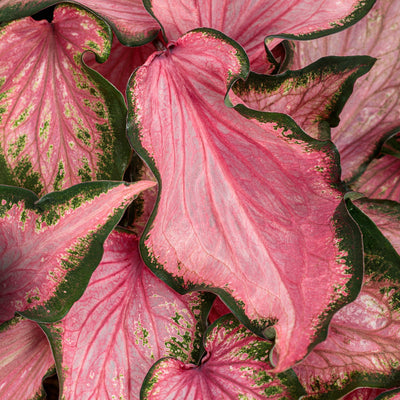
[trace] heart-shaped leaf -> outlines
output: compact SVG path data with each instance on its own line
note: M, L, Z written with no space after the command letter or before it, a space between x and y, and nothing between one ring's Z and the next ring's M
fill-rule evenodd
M154 212L141 241L142 255L154 272L181 293L201 289L216 292L242 322L259 334L272 335L270 327L274 325L276 331L277 371L285 370L305 356L313 344L323 338L327 322L337 309L354 299L359 289L362 259L359 231L345 210L338 178L339 170L335 151L331 143L316 141L308 136L288 117L282 114L257 112L240 105L233 109L225 106L224 99L227 89L237 76L247 76L248 64L244 50L222 34L211 30L196 30L185 35L163 53L155 54L132 76L128 98L130 103L129 124L133 145L152 169L159 182L158 210Z
M350 180L357 176L376 153L377 150L393 129L400 127L400 106L398 93L400 84L400 59L398 55L400 40L399 28L400 6L400 0L377 0L376 4L368 15L355 25L337 34L313 41L296 43L296 49L294 57L295 67L302 67L321 57L329 55L337 55L344 56L366 54L374 57L378 60L369 74L357 81L354 91L341 114L341 123L337 128L332 130L332 139L338 148L341 156L342 172L343 179Z
M127 205L143 190L154 185L154 182L143 181L135 184L127 184L115 182L90 182L78 185L64 191L51 193L38 200L35 194L27 190L6 186L0 187L0 251L2 262L0 280L1 293L0 298L0 324L10 319L18 312L31 319L39 321L52 322L62 318L73 304L82 294L93 271L101 260L103 242L120 219Z
M400 356L398 350L400 343L400 256L368 217L352 205L351 213L359 225L363 234L365 257L365 273L362 290L355 301L340 310L333 316L329 329L328 339L317 345L307 358L293 368L306 389L310 399L326 399L333 394L337 396L346 394L350 390L359 387L369 386L381 388L392 388L398 385L400 378ZM365 210L373 209L375 214L379 214L379 203L361 199L354 202ZM397 236L400 237L400 229L397 229Z
M290 71L277 75L263 75L251 73L246 81L238 80L232 88L237 98L231 98L234 104L242 103L250 108L262 111L284 113L292 117L301 128L310 136L320 139L330 139L330 127L338 125L339 121L338 117L349 96L352 92L355 81L362 75L368 72L374 63L373 59L366 57L325 57L299 71Z
M197 362L203 350L202 343L202 336L205 329L205 320L211 304L210 295L193 294L181 296L152 274L140 258L138 247L138 240L135 235L121 232L113 232L105 243L103 259L93 274L85 293L73 306L65 318L52 326L44 326L55 351L63 398L68 399L103 399L122 398L127 400L138 399L142 382L153 363L162 357L173 356L184 362Z
M116 33L118 37L124 44L137 46L148 42L156 37L160 28L156 21L148 14L143 5L141 0L80 0L73 2L84 6L94 11L108 22ZM60 2L59 0L2 0L0 7L0 21L10 21L22 17L32 15L48 7Z
M36 322L26 320L22 317L17 317L0 326L0 398L4 400L27 399L41 398L44 394L42 386L42 379L49 371L53 369L54 361L48 341L45 335Z
M6 24L0 31L0 133L0 182L27 188L41 195L85 181L99 179L121 179L129 158L129 147L125 135L125 122L126 110L122 96L109 83L83 64L82 56L85 51L94 51L99 61L105 61L109 53L112 39L110 29L102 20L75 5L63 5L56 7L52 24L45 20L35 21L29 17Z
M359 20L370 8L375 1L346 0L334 3L328 0L316 0L312 2L298 0L274 1L257 0L249 2L245 0L237 0L233 2L228 0L211 0L200 2L193 0L144 0L145 7L160 23L168 40L173 41L192 29L203 27L218 30L235 40L242 45L249 57L253 71L265 72L268 64L265 51L264 40L266 36L284 34L288 37L313 38L340 30ZM271 47L280 42L276 41Z
M252 399L256 400L267 399L297 399L304 394L304 390L291 370L278 374L269 374L267 370L271 369L268 359L272 344L256 336L237 321L237 320L230 314L221 318L209 327L205 336L204 343L207 354L202 360L200 365L186 364L179 360L172 358L161 359L152 367L143 384L141 394L142 400L171 399L179 400L192 399L212 400L217 399Z

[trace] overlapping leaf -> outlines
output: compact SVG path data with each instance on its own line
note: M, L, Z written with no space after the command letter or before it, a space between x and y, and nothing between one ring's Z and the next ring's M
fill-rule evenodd
M182 0L145 0L144 4L160 23L168 40L176 40L185 33L193 29L203 27L219 30L242 45L249 56L252 70L264 72L268 68L264 45L265 36L285 34L298 37L312 38L340 30L361 18L375 1L346 0L334 3L326 0L320 0L311 2L298 0L284 1L273 1L257 0L249 2L244 0L229 1L225 0L211 0L202 2Z
M262 75L251 73L246 81L238 81L233 87L233 91L238 97L231 100L236 103L243 103L248 107L259 111L280 112L291 116L296 122L308 135L320 139L330 139L330 126L337 126L339 120L338 116L353 89L354 82L362 75L369 71L373 63L373 59L366 57L326 57L299 71L288 71L279 75Z
M152 368L147 376L142 388L141 398L146 400L167 399L183 400L196 399L210 400L219 399L239 399L243 398L255 400L264 399L297 399L304 394L304 390L291 370L277 375L266 372L271 368L268 359L272 344L259 338L238 322L230 313L216 321L207 331L204 341L207 354L202 360L200 365L186 364L179 360L172 358L161 359Z
M395 389L381 394L374 400L399 400L400 398L400 389Z
M398 386L400 379L400 356L398 351L400 344L400 305L399 301L400 289L400 257L391 245L368 218L353 206L351 213L362 229L365 253L365 273L362 290L356 300L337 312L332 319L327 339L315 347L308 357L298 365L294 369L310 397L321 399L330 398L333 392L338 396L358 387L369 386L381 388L392 388ZM365 210L372 210L375 216L380 215L380 203L362 199L355 202ZM400 229L397 221L397 237L399 237ZM381 227L385 216L379 219Z
M0 188L0 256L2 260L0 282L1 291L0 298L0 324L13 318L15 312L19 312L31 319L42 321L54 321L63 317L72 305L82 294L93 271L100 261L102 254L102 244L109 233L118 222L127 206L139 192L155 184L152 182L143 181L135 184L127 184L112 182L91 182L78 185L62 192L54 192L38 200L35 194L27 190L5 186Z
M124 44L131 45L140 45L151 41L157 34L159 30L159 26L144 8L141 0L82 0L71 2L80 4L96 12L112 26L118 37ZM8 21L22 17L32 15L45 8L60 2L56 0L2 0L0 7L0 21Z
M383 389L363 388L360 388L353 391L347 395L343 397L343 400L376 400L377 396L386 391Z
M160 184L158 211L154 213L141 242L143 257L156 273L181 292L202 288L218 293L241 320L259 334L274 324L276 333L277 371L286 369L305 356L310 347L324 336L324 327L334 311L353 299L359 288L356 280L361 268L360 240L358 229L350 219L342 202L342 193L338 186L338 170L335 152L330 143L316 141L305 135L292 119L281 114L255 112L239 104L235 109L224 106L224 97L228 86L236 76L246 77L248 69L245 53L239 46L221 34L211 30L196 30L184 36L162 54L153 55L132 77L128 97L131 103L129 122L134 146L150 165Z
M43 393L42 386L42 379L54 366L54 361L48 341L44 333L36 323L32 321L26 320L22 317L16 317L7 323L2 325L0 329L0 398L4 400L27 399L39 398Z
M55 9L53 22L49 24L46 20L36 21L29 17L6 24L0 31L0 167L0 178L2 183L25 187L41 195L55 190L59 190L84 181L99 179L121 179L129 157L129 146L125 137L125 119L126 111L122 96L106 81L97 74L85 67L81 58L85 51L94 51L99 61L107 60L111 44L111 33L105 23L82 9L72 5L62 5Z
M85 55L85 63L90 67L97 71L110 82L125 96L128 82L130 76L136 68L142 65L146 60L156 49L153 44L149 44L138 47L126 47L119 42L117 38L114 38L111 50L110 56L107 61L101 64L97 63L94 56L90 53Z
M378 59L371 72L357 82L354 91L342 113L340 126L332 131L332 139L337 146L341 155L342 171L343 179L350 180L362 171L362 167L371 159L391 130L400 126L399 87L400 83L399 30L400 4L399 0L378 0L369 14L358 23L340 33L313 41L296 43L295 66L302 67L319 58L328 55L354 55L367 54Z
M58 360L58 370L62 386L62 396L66 399L110 399L114 398L139 399L140 388L143 380L153 363L162 357L173 356L184 362L197 362L202 352L202 337L205 327L205 321L210 305L209 295L192 294L184 296L179 295L151 273L140 258L137 238L133 234L113 232L105 243L103 259L94 273L84 294L73 306L67 316L59 323L46 327Z
M366 196L370 198L391 200L400 202L400 162L398 150L399 140L399 136L398 134L391 138L384 144L380 155L372 160L358 179L352 182L351 187L354 190L362 192Z

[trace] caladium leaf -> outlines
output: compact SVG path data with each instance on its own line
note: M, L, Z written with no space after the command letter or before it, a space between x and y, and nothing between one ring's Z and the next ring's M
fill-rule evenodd
M365 259L365 273L362 290L355 301L341 309L333 316L329 329L328 339L317 345L307 358L293 368L306 389L310 399L320 399L331 398L333 392L338 397L357 387L369 386L381 388L392 388L400 383L400 356L398 350L400 343L400 256L368 217L352 205L350 211L362 230L364 243ZM379 206L368 200L356 200L356 204L368 209L372 208L379 209Z
M54 190L59 190L84 181L99 179L121 179L129 158L129 147L125 135L125 124L126 108L122 97L118 91L99 75L84 66L81 55L86 51L94 51L99 61L104 61L109 54L112 36L108 26L92 14L74 5L62 5L55 8L53 22L49 24L46 20L36 21L29 17L6 24L0 31L0 130L2 138L0 142L0 179L2 183L25 187L41 195Z
M365 388L360 388L355 390L343 397L343 400L376 400L377 396L382 393L386 391L385 389Z
M1 238L0 251L2 262L1 266L0 285L2 289L0 296L0 324L10 319L18 312L31 319L39 321L55 321L63 317L72 305L82 294L93 271L100 261L102 254L102 244L110 232L120 219L126 207L139 192L154 185L154 182L143 181L133 184L113 182L90 182L78 185L62 192L54 192L45 196L39 200L33 193L27 190L6 186L0 187L0 230Z
M109 23L123 44L136 46L144 44L150 41L156 37L160 28L156 21L151 17L145 9L141 0L82 0L71 2L82 5L94 11ZM0 7L0 21L10 21L18 18L32 15L48 7L61 2L56 0L2 0Z
M341 156L342 172L343 179L350 180L359 174L374 155L393 129L400 127L400 114L399 99L397 95L400 83L400 60L398 56L398 50L400 42L399 28L400 8L400 0L378 0L369 14L355 25L337 34L313 41L296 43L296 49L294 58L295 66L302 67L319 58L328 55L339 55L343 56L367 54L378 59L370 73L356 82L354 91L342 113L340 126L332 131L332 139L338 148Z
M212 400L217 399L232 399L243 398L255 400L262 399L297 399L305 393L292 370L279 374L270 374L266 371L271 368L268 359L272 343L261 339L243 326L230 314L221 318L208 328L204 340L207 353L199 366L192 364L186 364L179 360L172 358L164 358L155 363L143 383L141 394L142 400L171 399L179 400L194 399Z
M20 316L14 318L0 327L0 396L1 400L32 399L45 398L42 386L42 380L49 371L53 370L54 362L53 356L46 336L37 323L25 319Z
M125 95L128 82L130 76L135 69L143 64L146 60L156 49L152 43L138 47L126 47L119 42L117 38L114 38L110 55L106 62L101 64L97 62L93 53L89 53L85 54L85 63L90 67L98 72L115 86L121 93Z
M138 247L138 240L135 235L121 232L113 232L105 242L103 259L95 271L83 296L74 304L65 318L56 324L45 326L55 352L62 389L62 399L105 399L122 398L127 400L138 399L142 382L153 363L162 357L174 356L184 362L197 362L202 352L202 336L205 329L206 316L211 305L210 294L201 295L195 294L181 296L152 274L140 258Z
M339 121L338 116L351 93L356 79L370 70L375 60L368 57L325 57L299 71L288 71L279 75L263 75L251 73L246 81L240 80L236 82L232 89L238 98L231 99L236 103L243 103L248 107L259 111L282 112L292 117L301 128L311 136L320 139L330 139L329 127L338 125Z
M305 1L269 1L261 0L249 2L244 0L237 0L233 3L227 0L211 0L200 3L194 0L144 0L145 7L160 23L168 40L173 41L192 29L201 27L212 28L220 31L235 40L244 47L250 59L252 70L264 72L268 66L264 44L265 36L286 34L288 37L313 38L340 30L357 21L368 12L374 1L346 0L336 4L326 0L319 0L312 3Z
M396 134L387 140L383 145L379 155L370 162L363 173L350 185L352 189L361 192L366 196L370 198L389 200L400 202L400 160L399 156L400 134Z
M159 183L158 211L154 211L141 240L142 256L153 271L182 293L192 290L203 289L217 293L241 321L260 335L273 325L276 331L277 371L285 370L306 355L313 343L323 338L325 325L334 311L354 298L359 289L358 277L362 263L361 246L358 229L348 215L342 202L342 191L338 187L339 171L335 152L331 143L316 141L308 136L288 117L282 114L255 112L239 104L234 110L225 106L224 97L231 82L238 76L246 77L248 69L245 52L235 43L220 33L206 29L189 32L163 53L156 54L132 75L128 96L130 108L128 124L133 145L152 169Z

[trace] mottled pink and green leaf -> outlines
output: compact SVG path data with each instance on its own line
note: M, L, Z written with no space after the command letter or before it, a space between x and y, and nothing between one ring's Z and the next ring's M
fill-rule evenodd
M56 7L52 24L45 20L35 21L29 17L8 23L0 30L0 183L28 188L41 195L56 190L60 190L81 182L99 179L121 179L129 157L129 147L126 140L124 122L126 110L122 97L110 84L83 64L82 56L85 51L94 51L98 60L104 62L109 55L112 37L108 26L92 14L74 5L64 5Z
M84 294L72 307L67 316L60 322L45 328L56 351L57 366L61 383L63 399L103 399L122 398L126 400L139 399L141 384L152 364L159 359L166 356L173 356L184 362L197 362L202 353L202 336L205 329L205 320L210 304L209 295L200 295L196 293L183 296L170 289L166 284L153 275L140 258L136 235L114 231L105 243L103 259L94 273Z
M236 77L247 77L249 64L242 48L220 33L210 30L196 30L185 35L163 53L155 54L132 76L128 96L130 102L129 123L132 144L150 166L158 179L160 189L157 207L142 238L142 255L152 269L181 293L200 288L216 292L243 323L261 334L273 325L276 332L277 371L285 370L305 356L314 343L323 338L325 326L333 312L354 298L359 288L357 281L362 263L359 232L349 216L342 201L343 193L338 180L339 172L337 156L331 143L312 140L288 117L283 114L256 112L238 104L235 109L226 107L223 101L227 90Z
M100 261L102 254L102 244L110 232L118 222L129 203L143 190L154 185L153 182L144 181L134 184L128 184L113 182L91 182L75 186L65 191L52 193L39 200L33 193L27 190L5 186L0 188L0 249L1 265L0 286L2 290L0 296L0 324L11 319L16 311L29 318L40 321L53 321L62 318L73 304L82 294L93 271Z

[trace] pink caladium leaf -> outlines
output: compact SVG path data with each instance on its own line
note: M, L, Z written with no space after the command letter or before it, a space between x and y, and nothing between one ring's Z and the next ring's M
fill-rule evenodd
M346 0L335 3L325 0L319 0L311 3L306 1L269 1L261 0L249 2L244 0L229 1L225 0L211 0L204 2L176 0L144 0L145 7L160 23L167 39L173 41L192 29L203 27L218 30L235 40L247 51L253 71L265 72L267 61L264 43L265 36L286 34L287 37L313 38L340 30L359 20L373 5L374 1Z
M138 247L138 240L134 234L114 231L105 242L103 259L95 271L83 296L74 304L65 318L56 324L44 326L54 348L61 385L63 399L105 399L122 398L127 400L138 399L142 382L153 363L162 357L173 356L184 362L197 362L203 351L202 340L207 314L211 305L211 295L194 293L183 296L175 292L153 274L141 260Z
M235 103L243 103L248 107L259 111L280 112L291 116L296 122L308 135L320 139L330 139L330 127L338 125L339 121L338 117L345 103L352 92L355 81L362 75L368 72L375 61L368 57L327 57L321 59L305 68L297 71L290 71L277 75L263 75L251 73L246 81L238 80L232 88L237 98L230 98Z
M332 139L338 148L341 156L342 172L343 179L349 181L357 176L376 153L378 149L393 129L400 127L400 105L398 95L400 80L400 61L399 52L400 38L399 32L400 4L399 0L378 0L369 14L355 25L337 34L313 41L296 43L295 60L295 66L302 67L319 58L328 55L336 55L345 56L363 54L367 54L378 59L370 73L357 81L354 91L342 113L340 125L332 131Z
M309 137L288 117L282 114L252 111L240 104L233 109L225 106L224 101L227 90L236 77L246 77L248 70L246 55L240 46L219 32L203 29L188 33L167 49L152 56L131 78L128 98L130 107L128 124L133 145L153 171L159 183L158 202L141 240L142 256L155 273L181 293L201 289L217 293L242 322L259 334L272 335L271 325L276 330L277 372L285 370L305 356L313 344L323 338L327 322L337 309L354 299L359 289L362 261L360 233L346 211L338 179L339 171L335 151L331 143L317 141ZM310 298L319 300L311 303Z
M145 9L141 0L80 0L78 1L72 1L72 3L80 4L96 13L110 24L120 41L127 45L138 46L146 43L154 39L157 35L160 28L158 24L148 13ZM0 7L0 21L10 21L15 19L32 15L48 7L61 2L58 0L2 0Z
M41 398L44 393L42 386L42 379L54 370L54 361L50 346L46 336L37 323L25 319L19 316L0 326L0 398L4 400L27 399L34 399Z
M293 368L306 389L310 399L323 399L333 395L340 396L358 387L370 386L380 388L392 388L398 386L400 379L400 355L398 351L400 344L400 256L368 217L352 205L350 211L362 230L365 256L365 273L362 289L357 299L340 310L333 316L329 329L328 339L316 346L306 359ZM369 200L361 199L354 202L363 208L379 210L379 205ZM400 230L396 232L399 237Z
M400 153L399 149L400 145L400 135L395 133L394 137L389 138L383 145L379 155L370 162L363 173L351 183L350 187L354 190L361 192L366 196L370 198L395 201L400 202Z
M243 398L255 400L268 399L297 399L305 393L292 370L277 374L267 373L271 366L268 357L273 344L258 337L238 322L233 316L230 314L219 319L207 329L204 341L207 353L201 361L200 365L188 364L173 358L164 358L155 363L144 381L141 392L141 399L145 400L172 399L178 400L201 399L205 400L222 399L239 399Z
M101 64L97 62L93 53L89 53L85 54L85 63L90 67L94 69L114 85L121 93L125 95L128 82L130 76L135 69L143 64L146 60L156 49L153 44L150 43L139 47L126 47L119 42L117 38L114 38L110 55L106 62Z
M343 400L376 400L377 396L382 393L386 391L385 389L365 388L360 388L355 390L343 397Z
M36 321L52 322L62 318L73 304L82 294L93 271L100 261L102 254L102 244L121 217L127 205L143 190L154 185L154 182L143 181L133 184L114 182L90 182L77 185L65 191L48 194L39 200L31 191L7 186L0 187L0 252L2 260L0 282L1 291L0 298L0 324L12 318L16 312Z
M0 179L2 183L25 187L41 195L68 187L83 181L107 179L121 179L129 158L129 146L125 134L126 108L121 94L103 78L83 65L82 56L85 51L93 51L101 62L108 57L112 37L109 27L97 17L74 5L62 5L55 8L53 22L36 21L29 17L6 24L0 29L0 146Z

